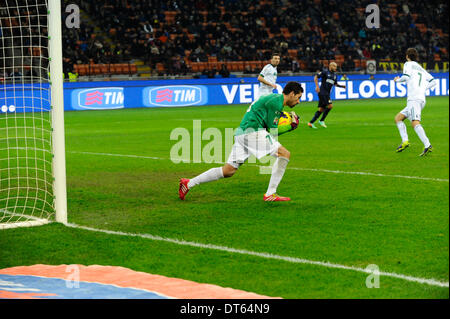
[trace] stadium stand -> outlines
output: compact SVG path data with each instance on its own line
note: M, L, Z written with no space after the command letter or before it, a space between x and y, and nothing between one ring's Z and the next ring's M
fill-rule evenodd
M382 61L403 61L405 48L413 46L419 50L421 61L431 64L436 61L448 61L448 4L431 1L416 2L387 0L378 2L380 9L381 29L369 29L365 27L365 7L373 1L366 0L341 1L333 0L224 0L176 1L136 0L132 1L116 0L95 1L81 0L70 0L81 7L83 17L80 29L64 29L64 42L65 72L73 71L81 75L131 75L141 73L157 75L183 75L214 70L218 72L223 64L232 72L255 73L269 60L272 51L281 52L282 58L278 70L283 71L302 72L313 72L326 65L332 60L337 62L343 72L364 70L367 58Z

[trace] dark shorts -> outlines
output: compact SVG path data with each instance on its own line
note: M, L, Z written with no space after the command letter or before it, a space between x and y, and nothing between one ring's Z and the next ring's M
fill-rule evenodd
M332 100L330 99L330 95L320 95L319 93L319 102L318 106L319 108L321 107L325 108L326 107L330 104L332 104Z

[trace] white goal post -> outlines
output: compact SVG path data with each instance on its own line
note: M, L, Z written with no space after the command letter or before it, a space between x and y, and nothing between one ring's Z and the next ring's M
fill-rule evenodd
M0 5L0 229L40 225L55 221L67 224L67 209L66 186L63 86L61 14L61 0L1 0Z

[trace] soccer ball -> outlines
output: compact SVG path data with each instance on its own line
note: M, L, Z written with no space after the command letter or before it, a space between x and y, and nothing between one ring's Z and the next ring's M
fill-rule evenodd
M292 119L291 115L287 112L285 112L283 111L280 116L278 123L278 126L290 125L292 121Z

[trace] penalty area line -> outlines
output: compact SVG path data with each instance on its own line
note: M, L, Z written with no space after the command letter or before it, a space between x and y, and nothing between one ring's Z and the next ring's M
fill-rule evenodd
M158 241L167 242L179 245L215 250L244 255L254 256L268 259L279 260L299 264L306 264L329 268L348 270L364 273L371 275L376 275L404 280L406 281L440 287L449 287L449 282L444 282L433 279L420 278L407 275L390 272L380 271L375 271L353 266L349 266L327 262L309 260L295 257L283 256L269 253L252 251L210 244L205 244L201 243L169 238L147 234L139 234L116 231L98 229L90 227L69 223L65 226L72 228L121 236L138 237Z
M337 174L362 175L366 176L385 177L423 180L441 182L449 182L449 179L436 178L415 176L399 175L393 175L377 173L365 172L342 171L338 170L318 169L309 168L291 167L287 166L287 170L299 170L317 172ZM171 161L167 158L154 157L138 155L119 154L103 153L88 152L76 151L71 151L68 153L89 155L100 156L121 157L132 158L149 159L156 160L166 160ZM222 162L208 163L200 162L202 163L194 163L197 164L226 164ZM262 165L252 164L245 164L248 166L259 167L263 167Z

